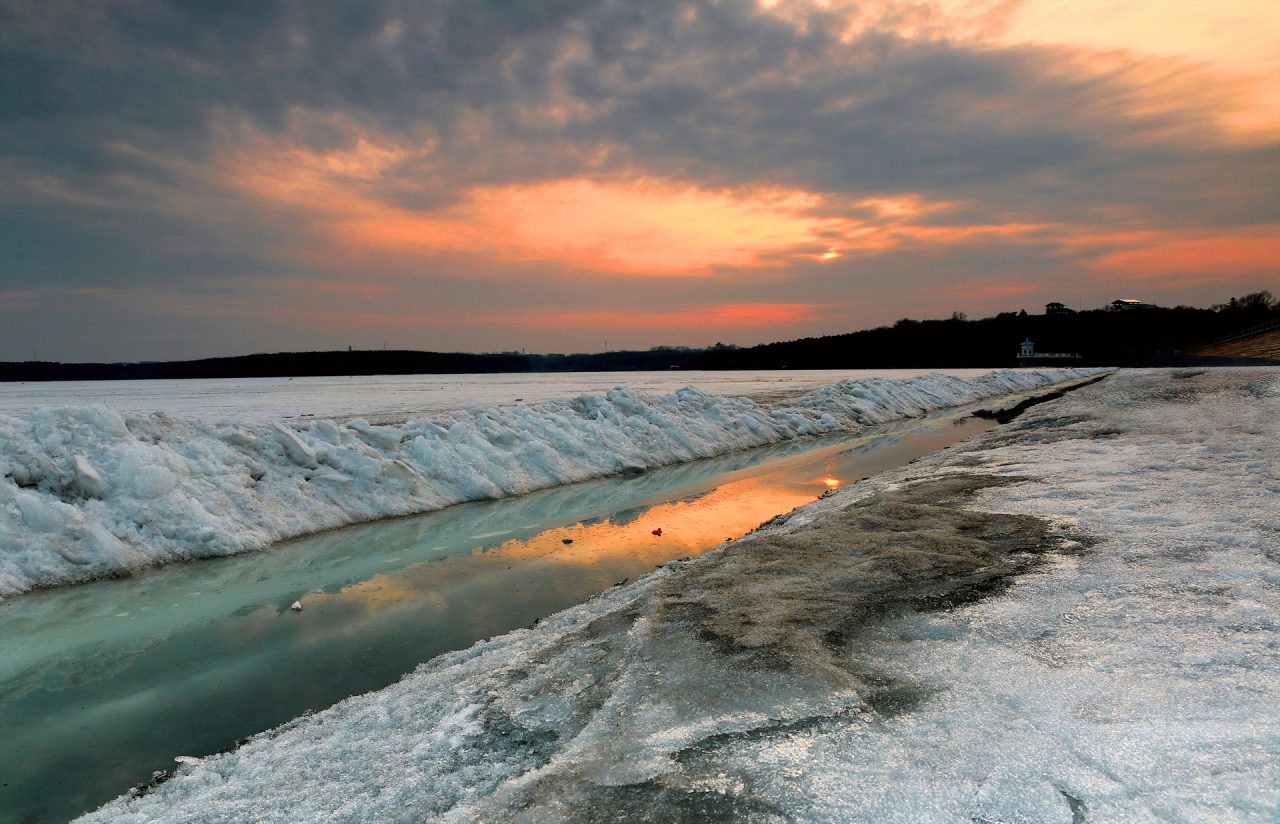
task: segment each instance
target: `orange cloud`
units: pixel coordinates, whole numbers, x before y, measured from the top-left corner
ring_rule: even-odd
[[[577,268],[640,275],[704,274],[717,265],[752,265],[764,253],[820,243],[819,233],[839,222],[805,215],[818,199],[805,193],[768,191],[737,195],[643,180],[608,186],[579,178],[535,184],[472,188],[461,203],[440,212],[427,214],[363,202],[338,221],[337,236],[354,248],[427,252],[447,250],[476,252],[506,261],[549,260],[567,263]]]
[[[504,263],[553,262],[578,270],[641,276],[708,275],[718,267],[775,266],[800,260],[831,261],[850,255],[878,253],[910,241],[953,243],[992,233],[1017,234],[1024,226],[924,227],[914,223],[955,205],[908,194],[855,198],[828,205],[820,194],[776,188],[727,191],[647,178],[605,183],[582,178],[462,189],[448,206],[418,210],[387,201],[385,193],[404,189],[403,168],[426,158],[431,149],[401,146],[375,136],[361,136],[345,149],[329,152],[312,151],[289,141],[240,134],[241,148],[224,159],[219,176],[223,184],[262,203],[307,221],[320,243],[300,253],[330,263],[336,258],[361,259],[368,253],[418,257],[457,253]]]
[[[372,253],[429,257],[441,253],[464,254],[505,263],[550,261],[579,270],[638,276],[709,275],[718,267],[774,266],[805,260],[827,262],[851,255],[879,253],[909,243],[952,244],[996,237],[1011,239],[1043,229],[1040,224],[920,225],[917,221],[955,206],[911,194],[869,197],[825,205],[821,195],[797,190],[760,189],[743,192],[714,191],[649,178],[608,184],[579,178],[526,184],[471,187],[449,206],[431,210],[416,210],[379,200],[369,180],[381,163],[390,166],[410,153],[390,151],[373,140],[362,140],[336,158],[295,148],[265,149],[237,161],[226,174],[228,183],[264,203],[299,211],[309,217],[322,245],[306,253],[330,262],[335,255],[356,258]],[[344,156],[368,151],[370,159]]]
[[[1280,226],[1263,235],[1243,235],[1186,239],[1170,236],[1161,237],[1140,248],[1122,249],[1104,255],[1086,264],[1091,268],[1143,279],[1182,275],[1197,275],[1199,280],[1225,278],[1251,273],[1268,272],[1280,279]]]
[[[817,233],[826,222],[803,215],[818,199],[802,192],[767,191],[741,196],[639,180],[623,186],[603,186],[582,179],[478,193],[486,223],[510,225],[517,244],[535,255],[575,261],[586,267],[638,273],[679,273],[703,270],[715,265],[750,265],[761,252],[817,243]]]
[[[446,205],[415,208],[392,201],[390,195],[434,184],[434,143],[405,144],[345,123],[353,137],[345,149],[319,152],[285,137],[268,137],[245,129],[228,133],[236,148],[223,155],[217,173],[222,184],[308,226],[316,242],[289,252],[324,263],[363,268],[385,257],[417,264],[445,254],[503,266],[548,263],[578,272],[628,276],[706,276],[727,270],[819,264],[906,248],[1020,244],[1046,246],[1093,269],[1145,278],[1202,272],[1206,279],[1243,272],[1275,271],[1276,234],[1189,239],[1172,231],[1143,228],[1116,232],[1102,224],[1143,226],[1142,213],[1100,217],[1095,225],[1043,222],[947,222],[947,215],[974,204],[936,200],[912,193],[843,196],[777,188],[714,190],[649,177],[605,182],[582,178],[459,188]],[[497,318],[494,323],[664,329],[784,324],[808,318],[808,304],[728,304],[717,308],[671,312],[555,314],[523,319]],[[1198,73],[1192,71],[1176,83],[1155,82],[1164,92],[1134,97],[1134,107],[1173,105],[1183,92],[1194,96]],[[345,325],[453,323],[408,312],[391,317],[341,313],[332,319]],[[366,298],[384,293],[376,286],[331,283],[321,289]],[[1114,52],[1100,57],[1133,71],[1164,71],[1159,66],[1134,69],[1135,62]]]
[[[1274,130],[1280,119],[1280,13],[1276,3],[1265,0],[1096,0],[1085,3],[1078,0],[1039,0],[1015,4],[998,39],[1005,43],[1061,44],[1084,47],[1097,53],[1126,52],[1130,61],[1135,54],[1180,59],[1184,67],[1203,66],[1217,74],[1236,78],[1239,92],[1229,95],[1237,100],[1219,100],[1219,104],[1237,104],[1234,111],[1224,112],[1226,123],[1239,131]],[[1204,89],[1206,72],[1198,72],[1190,80],[1203,91],[1222,97],[1225,88]]]
[[[422,312],[353,312],[310,310],[281,306],[272,310],[276,315],[347,328],[409,328],[429,326],[485,325],[492,327],[526,328],[673,329],[726,329],[774,326],[816,319],[817,304],[769,303],[725,304],[668,311],[634,311],[585,309],[580,311],[539,311],[502,314],[443,316]]]
[[[376,182],[422,152],[364,136],[347,149],[323,154],[291,144],[252,139],[223,166],[222,182],[256,200],[305,215],[329,248],[319,254],[337,251],[354,257],[369,251],[417,255],[458,252],[510,262],[557,261],[581,269],[640,275],[706,274],[715,266],[752,265],[768,253],[800,248],[818,253],[828,251],[827,235],[844,234],[846,220],[811,215],[818,198],[808,193],[772,189],[733,194],[647,179],[609,185],[579,178],[538,183],[471,187],[449,206],[431,210],[417,210],[380,200]]]
[[[520,319],[513,325],[544,327],[652,329],[736,328],[773,326],[816,319],[817,304],[746,303],[700,307],[670,312],[597,310],[574,312],[550,312],[533,314]]]
[[[899,2],[895,0],[756,0],[762,10],[806,33],[814,24],[843,26],[841,41],[848,43],[867,32],[889,32],[913,41],[941,40],[968,45],[1048,47],[1056,52],[1063,72],[1079,75],[1079,81],[1118,80],[1130,87],[1132,93],[1124,114],[1183,112],[1191,105],[1237,138],[1274,140],[1280,124],[1280,15],[1274,0],[972,0],[968,2]]]

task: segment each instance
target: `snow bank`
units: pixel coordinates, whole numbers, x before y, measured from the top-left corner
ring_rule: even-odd
[[[120,414],[105,406],[42,408],[20,417],[0,416],[0,596],[132,572],[148,565],[245,552],[287,538],[367,520],[429,511],[463,501],[516,495],[551,486],[723,454],[791,439],[869,425],[1093,374],[1096,370],[999,371],[971,380],[936,373],[904,380],[870,378],[831,385],[780,408],[764,409],[747,399],[718,397],[691,387],[666,395],[648,395],[619,387],[611,391],[498,410],[473,407],[429,420],[411,420],[397,427],[371,425],[364,419],[218,426],[200,420]]]
[[[175,778],[86,815],[83,822],[716,821],[899,822],[1272,821],[1277,806],[1280,607],[1275,500],[1280,491],[1280,371],[1236,370],[1197,372],[1127,372],[1026,413],[1019,421],[801,508],[784,521],[684,564],[678,562],[538,624],[432,660],[396,684],[262,734],[234,752],[178,760]]]

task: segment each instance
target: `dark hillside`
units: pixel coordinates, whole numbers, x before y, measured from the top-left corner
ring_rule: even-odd
[[[98,363],[66,364],[34,361],[0,363],[0,381],[97,380],[135,380],[378,375],[663,370],[675,368],[692,369],[701,368],[705,350],[659,350],[639,352],[612,352],[596,354],[549,355],[442,353],[404,350],[275,353],[188,361],[110,364]]]
[[[1199,358],[1185,354],[1238,332],[1280,319],[1280,306],[1264,291],[1210,309],[1154,307],[1117,312],[1100,310],[1058,315],[1008,313],[980,320],[901,320],[896,325],[840,335],[781,342],[744,349],[720,345],[700,351],[681,347],[585,354],[528,355],[517,353],[480,354],[382,350],[278,353],[174,362],[105,364],[99,363],[0,362],[0,381],[185,379],[360,375],[669,370],[888,368],[998,368],[1018,365],[1018,345],[1028,337],[1037,351],[1081,354],[1071,365],[1149,366],[1182,363],[1273,362],[1266,359]]]
[[[842,335],[769,344],[741,350],[707,352],[704,369],[921,368],[1003,367],[1017,365],[1019,344],[1025,339],[1033,340],[1036,351],[1081,354],[1080,365],[1150,366],[1185,361],[1184,352],[1250,326],[1280,317],[1280,310],[1270,305],[1250,310],[1237,309],[1151,308],[1117,312],[1100,310],[1064,315],[1005,314],[981,320],[899,321],[896,325]]]

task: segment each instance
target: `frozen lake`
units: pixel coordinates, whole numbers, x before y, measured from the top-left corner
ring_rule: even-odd
[[[762,404],[797,395],[843,380],[876,376],[903,379],[934,372],[969,378],[988,373],[987,369],[909,370],[794,370],[533,373],[274,378],[142,381],[89,381],[0,383],[0,413],[15,415],[29,412],[37,407],[104,403],[122,412],[147,413],[162,411],[172,416],[195,417],[214,422],[254,422],[310,416],[338,419],[364,417],[376,424],[397,423],[412,417],[461,409],[472,403],[487,407],[512,406],[518,399],[530,404],[586,392],[600,392],[621,385],[645,392],[667,393],[691,385],[716,395],[749,397]]]
[[[427,515],[358,526],[289,542],[262,553],[151,570],[130,578],[35,593],[0,603],[0,760],[0,808],[30,820],[65,821],[174,766],[176,756],[203,756],[311,710],[320,710],[352,694],[382,688],[431,657],[528,624],[674,559],[699,554],[829,490],[920,457],[992,427],[994,422],[968,417],[970,406],[876,427],[856,435],[810,439],[497,501],[465,504]],[[295,614],[288,607],[296,598],[305,606]]]
[[[184,759],[175,777],[140,797],[114,802],[89,822],[391,821],[731,821],[893,824],[998,822],[1275,822],[1280,746],[1275,499],[1280,490],[1280,371],[1259,369],[1126,370],[1041,405],[969,442],[864,480],[720,550],[660,570],[523,629],[435,658],[396,684],[295,721],[222,756]],[[285,639],[341,638],[365,619],[430,631],[427,616],[506,620],[552,593],[529,583],[537,563],[547,581],[568,582],[572,566],[597,558],[643,565],[647,551],[687,536],[725,537],[693,527],[738,483],[757,501],[762,479],[739,476],[705,496],[683,484],[638,513],[614,495],[629,483],[654,483],[689,464],[597,483],[614,507],[529,535],[540,519],[488,522],[464,534],[474,551],[352,582],[317,567],[308,580],[244,601],[245,611],[203,644],[176,636],[131,658],[68,654],[117,633],[139,639],[148,621],[164,630],[229,594],[174,587],[94,605],[48,600],[48,616],[84,615],[79,632],[55,652],[64,626],[34,610],[0,638],[40,640],[49,668],[26,665],[0,740],[54,799],[69,795],[65,772],[31,764],[78,734],[86,745],[63,750],[74,757],[117,758],[128,749],[92,729],[114,713],[157,713],[134,729],[161,731],[162,690],[141,687],[141,675],[166,671],[194,687],[225,685],[229,700],[213,712],[241,720],[240,707],[275,693],[229,687],[237,668],[195,666],[237,643],[246,653],[286,649],[288,661],[255,668],[272,676],[305,667],[310,645]],[[353,637],[346,651],[316,647],[317,667],[361,669],[378,656]],[[843,449],[792,477],[812,495],[842,470]],[[452,581],[507,581],[477,590],[483,611],[454,610]],[[375,557],[332,547],[334,570]],[[399,606],[422,603],[424,620],[393,621]],[[69,709],[38,718],[41,691]],[[395,569],[414,548],[387,546],[382,556]],[[602,587],[629,572],[591,566]],[[528,496],[491,505],[507,518]],[[301,613],[286,608],[291,592],[306,592]],[[615,536],[635,549],[601,555]],[[430,613],[419,595],[425,586],[439,596]],[[91,700],[94,689],[117,689],[116,700]],[[201,714],[169,709],[183,723]],[[661,545],[647,529],[665,527]]]

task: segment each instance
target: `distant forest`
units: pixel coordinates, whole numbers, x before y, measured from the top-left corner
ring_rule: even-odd
[[[704,369],[845,368],[991,368],[1017,366],[1019,345],[1025,338],[1032,341],[1037,352],[1081,354],[1080,366],[1153,366],[1195,361],[1183,353],[1243,330],[1280,319],[1280,304],[1266,291],[1231,300],[1210,309],[1145,307],[1118,311],[1105,309],[1059,314],[1004,313],[980,320],[968,320],[959,312],[950,319],[918,321],[904,318],[891,326],[839,335],[768,344],[735,351],[711,351],[704,354]]]
[[[957,312],[948,320],[901,320],[890,326],[839,335],[803,339],[742,348],[720,344],[704,350],[679,347],[587,354],[477,354],[390,350],[282,353],[155,363],[104,363],[0,362],[0,381],[228,378],[403,374],[671,370],[919,368],[998,368],[1018,365],[1018,346],[1025,338],[1033,341],[1037,352],[1075,353],[1082,357],[1074,365],[1148,366],[1193,363],[1248,362],[1243,359],[1198,359],[1185,352],[1250,328],[1280,320],[1280,304],[1265,290],[1206,309],[1143,307],[1123,311],[1101,310],[1055,314],[1006,313],[974,321]]]

